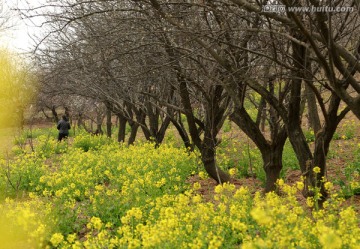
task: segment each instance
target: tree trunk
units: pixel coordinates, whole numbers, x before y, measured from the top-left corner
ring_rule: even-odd
[[[128,145],[132,145],[135,141],[139,125],[137,123],[133,122],[129,122],[130,128],[131,126],[131,131],[128,141]]]
[[[125,137],[126,125],[127,121],[125,117],[121,114],[118,114],[117,116],[119,120],[119,124],[118,137],[118,142],[123,142],[125,141]]]
[[[321,195],[317,201],[318,207],[322,207],[323,202],[325,201],[328,195],[327,191],[324,187],[323,180],[326,175],[326,159],[331,139],[328,141],[328,136],[332,136],[328,130],[321,129],[316,135],[314,153],[314,157],[312,163],[313,167],[320,167],[320,173],[315,173],[312,168],[308,170],[307,175],[304,181],[304,186],[303,195],[306,197],[315,195],[313,188],[315,187],[317,188]]]
[[[171,118],[167,116],[162,123],[160,129],[157,131],[155,139],[156,139],[156,145],[159,146],[162,142],[165,136],[166,132],[167,129],[170,123],[170,120]]]
[[[229,182],[230,180],[230,176],[219,168],[216,163],[216,153],[215,140],[210,137],[209,136],[209,132],[205,132],[205,136],[202,149],[201,150],[201,158],[204,165],[204,167],[209,176],[214,179],[217,183],[221,184],[225,182]]]
[[[179,114],[179,121],[177,122],[176,120],[172,120],[173,125],[174,125],[182,139],[184,144],[186,148],[188,148],[192,151],[194,150],[194,146],[191,142],[189,137],[181,121],[181,114]]]
[[[82,113],[79,113],[78,116],[78,120],[77,124],[80,129],[83,125],[83,118]]]
[[[278,122],[274,122],[274,125],[272,130],[271,128],[271,134],[272,142],[267,141],[264,136],[261,132],[258,125],[254,122],[244,108],[237,108],[230,116],[230,120],[231,120],[240,127],[240,128],[255,144],[260,151],[262,155],[263,163],[263,167],[266,174],[266,181],[265,192],[269,192],[275,190],[276,185],[275,184],[280,175],[282,167],[282,157],[283,149],[287,136],[286,130],[282,127],[274,127],[274,126],[278,126]]]
[[[65,111],[64,115],[68,118],[70,117],[70,109],[66,106],[64,107]]]
[[[303,80],[305,76],[304,70],[306,69],[306,49],[302,46],[292,41],[293,54],[293,69],[291,75],[290,97],[288,111],[288,121],[286,125],[288,136],[298,160],[302,174],[305,178],[304,183],[305,187],[302,194],[306,197],[314,195],[310,190],[316,180],[314,178],[313,171],[314,165],[313,158],[313,154],[312,154],[301,127],[301,92]],[[295,30],[294,36],[302,39],[301,35],[297,35]]]
[[[256,119],[256,125],[259,127],[261,123],[261,122],[264,118],[266,110],[266,102],[264,98],[262,96],[259,104],[258,111]]]
[[[136,111],[136,119],[138,123],[141,128],[146,139],[146,140],[150,141],[151,139],[151,133],[146,124],[146,114],[143,110],[139,109],[141,110]]]
[[[293,69],[291,77],[291,89],[289,105],[288,110],[288,117],[287,130],[290,141],[296,154],[297,158],[299,162],[300,168],[304,176],[308,179],[312,177],[311,173],[313,168],[312,162],[313,158],[312,154],[308,145],[305,137],[301,128],[301,95],[302,81],[304,77],[305,61],[306,55],[304,46],[292,42],[293,53]],[[300,35],[299,39],[303,38]]]
[[[282,169],[282,159],[284,143],[281,143],[277,145],[273,145],[269,147],[269,150],[263,151],[261,151],[264,165],[264,170],[266,174],[265,193],[273,191],[276,189],[276,182],[280,177],[280,173]]]
[[[55,106],[52,106],[51,111],[53,115],[54,119],[54,122],[57,123],[59,122],[59,118],[57,113],[56,108]]]
[[[96,120],[96,128],[95,133],[96,135],[101,134],[103,134],[102,128],[103,116],[99,113],[97,113]]]
[[[305,179],[305,184],[304,191],[309,194],[307,195],[309,196],[313,196],[314,194],[312,190],[311,189],[315,187],[320,188],[321,197],[319,201],[321,205],[326,198],[327,198],[327,194],[324,188],[323,184],[323,180],[326,174],[327,169],[326,168],[326,159],[328,151],[329,145],[329,143],[325,141],[326,134],[327,133],[322,130],[321,131],[317,133],[315,141],[315,143],[313,165],[320,168],[320,173],[316,174],[312,171],[308,173],[312,176],[307,179]]]
[[[45,117],[45,119],[49,121],[53,119],[53,118],[46,114],[45,110],[43,109],[45,108],[41,108],[40,110],[43,114]]]
[[[318,113],[316,101],[315,94],[310,87],[306,84],[305,86],[306,96],[308,111],[308,118],[310,126],[313,130],[315,135],[319,131],[321,127],[319,115]]]
[[[106,125],[107,137],[111,138],[112,134],[112,122],[111,117],[112,119],[112,113],[110,108],[108,107],[107,106],[106,115]]]
[[[322,194],[322,198],[320,199],[321,203],[326,199],[327,193],[323,186],[322,181],[326,175],[327,169],[326,164],[327,156],[332,138],[336,130],[338,125],[341,120],[345,115],[341,116],[337,116],[338,109],[340,104],[340,98],[335,95],[333,95],[330,100],[328,112],[326,116],[328,120],[322,128],[317,133],[315,139],[314,157],[313,161],[313,165],[320,168],[320,173],[316,174],[316,179],[308,183],[309,186],[315,186],[320,187],[320,193]]]

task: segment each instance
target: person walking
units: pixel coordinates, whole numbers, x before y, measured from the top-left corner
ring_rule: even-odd
[[[59,121],[57,125],[57,129],[59,130],[58,139],[59,143],[63,138],[67,138],[69,134],[70,124],[68,121],[67,117],[64,115],[63,115],[61,120]]]

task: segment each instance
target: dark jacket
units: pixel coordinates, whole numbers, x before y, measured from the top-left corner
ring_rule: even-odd
[[[69,134],[70,124],[70,123],[62,119],[62,120],[59,121],[57,126],[57,130],[58,129],[60,134],[67,134],[67,135]]]

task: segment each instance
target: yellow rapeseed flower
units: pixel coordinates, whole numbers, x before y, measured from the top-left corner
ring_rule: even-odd
[[[297,183],[296,181],[296,186],[298,190],[302,191],[304,189],[304,185],[303,181],[298,181]]]
[[[208,248],[211,249],[215,249],[220,248],[222,244],[224,239],[222,237],[218,236],[214,235],[216,236],[213,236],[209,243],[209,244]]]
[[[327,191],[328,189],[328,191],[333,189],[333,183],[329,182],[325,182],[324,187]]]
[[[64,236],[60,233],[56,233],[54,234],[53,234],[50,240],[50,241],[54,247],[56,247],[64,240]]]
[[[309,207],[313,207],[314,206],[314,202],[313,198],[309,197],[306,199],[307,206]]]
[[[317,174],[320,173],[321,169],[317,166],[313,168],[313,172]]]
[[[351,181],[350,184],[351,189],[354,189],[352,190],[359,188],[360,187],[360,183],[357,181]]]
[[[77,236],[74,232],[73,234],[69,234],[67,237],[67,241],[72,244],[73,243],[74,243],[77,237]]]
[[[202,198],[200,195],[194,195],[192,199],[193,203],[197,203],[201,202]]]
[[[87,226],[89,229],[94,228],[97,230],[100,230],[102,228],[103,224],[100,218],[96,217],[92,217],[90,221]]]
[[[319,239],[320,242],[323,247],[323,248],[330,249],[335,249],[342,248],[342,240],[332,229],[328,229],[328,231],[321,233]]]
[[[230,170],[229,168],[229,173],[231,176],[235,176],[237,172],[237,169],[235,168],[231,168]]]
[[[254,218],[257,223],[261,225],[265,225],[269,224],[272,220],[270,216],[267,215],[265,210],[261,208],[257,207],[256,207],[252,209],[250,213],[253,218]]]
[[[206,172],[201,171],[200,173],[199,171],[199,177],[202,179],[206,179],[207,177],[205,173]]]
[[[215,193],[219,194],[223,192],[223,186],[220,184],[216,186],[214,190],[215,192]]]
[[[278,186],[280,186],[280,187],[284,185],[284,180],[282,179],[278,179],[277,182]]]
[[[201,188],[201,184],[199,182],[195,182],[193,185],[193,189],[195,190],[199,190]]]

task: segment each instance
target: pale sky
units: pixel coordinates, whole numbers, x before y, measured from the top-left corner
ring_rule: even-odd
[[[11,26],[7,31],[0,34],[0,43],[1,47],[5,47],[20,53],[28,51],[32,48],[34,43],[30,37],[40,33],[41,31],[28,21],[22,20],[17,12],[11,9],[18,7],[23,8],[25,7],[20,5],[22,4],[20,0],[0,0],[0,18],[4,18],[10,14],[11,18],[9,23]],[[31,0],[32,3],[38,1]]]

